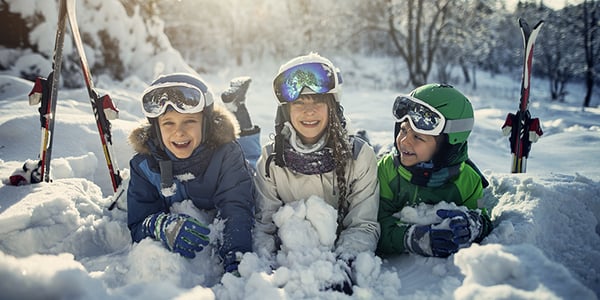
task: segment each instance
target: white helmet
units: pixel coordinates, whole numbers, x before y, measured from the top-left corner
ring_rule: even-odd
[[[332,94],[336,102],[340,102],[341,93],[343,81],[339,70],[330,60],[316,53],[312,52],[307,55],[297,57],[292,59],[281,66],[274,80],[274,91],[277,98],[282,103],[294,101],[301,94]],[[306,76],[306,72],[310,72],[310,76]],[[299,73],[295,71],[302,69]]]

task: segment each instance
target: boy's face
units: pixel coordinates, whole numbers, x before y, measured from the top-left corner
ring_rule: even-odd
[[[176,157],[182,159],[190,157],[192,153],[200,144],[202,140],[202,127],[203,113],[201,112],[189,114],[183,114],[174,110],[170,110],[158,117],[158,122],[163,142],[167,149],[171,151]]]
[[[328,106],[326,102],[321,100],[316,101],[309,95],[302,95],[300,98],[288,104],[290,107],[290,115],[291,123],[304,144],[314,144],[323,136],[329,122],[328,117]]]
[[[400,153],[401,164],[407,167],[413,166],[421,162],[426,162],[430,161],[435,153],[437,147],[436,136],[423,134],[413,131],[409,122],[406,121],[401,124],[399,133],[396,138],[396,143]]]

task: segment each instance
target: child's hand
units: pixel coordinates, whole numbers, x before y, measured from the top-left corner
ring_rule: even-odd
[[[144,221],[144,225],[148,231],[155,239],[160,240],[166,245],[168,249],[181,255],[188,258],[195,258],[195,252],[200,252],[209,242],[209,237],[210,229],[194,218],[184,214],[170,214],[161,212],[150,216]]]
[[[406,249],[410,252],[424,256],[447,257],[453,253],[457,252],[459,248],[459,244],[454,241],[454,235],[453,231],[449,229],[437,228],[437,225],[412,225],[407,231],[404,242]]]
[[[465,212],[460,210],[452,210],[440,209],[435,213],[443,219],[449,219],[449,227],[453,234],[453,241],[460,245],[468,245],[474,241],[481,233],[482,225],[482,221],[480,215],[474,211]]]
[[[353,267],[352,267],[354,259],[353,258],[343,259],[338,257],[338,262],[344,272],[344,280],[334,283],[324,289],[331,290],[347,294],[348,295],[353,295],[353,287],[355,283],[353,277]]]

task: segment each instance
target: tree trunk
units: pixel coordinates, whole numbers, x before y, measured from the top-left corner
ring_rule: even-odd
[[[592,70],[588,66],[588,70],[586,72],[586,94],[584,100],[583,106],[586,107],[590,107],[591,100],[594,83],[594,75]]]
[[[586,76],[586,94],[584,100],[583,106],[588,107],[590,106],[595,77],[594,70],[594,64],[596,60],[594,56],[596,54],[595,45],[595,34],[594,32],[597,28],[597,24],[598,20],[596,12],[596,1],[592,0],[590,1],[584,1],[583,6],[584,32],[584,40],[586,71],[585,78]]]
[[[465,82],[466,83],[470,83],[470,76],[469,71],[467,66],[462,58],[460,58],[459,61],[463,75]]]

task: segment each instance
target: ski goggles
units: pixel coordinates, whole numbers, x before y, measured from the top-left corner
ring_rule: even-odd
[[[167,82],[151,86],[143,92],[142,101],[142,106],[145,116],[149,118],[155,118],[164,113],[169,105],[174,108],[177,112],[190,114],[203,111],[206,104],[206,92],[193,85],[181,82]]]
[[[454,133],[468,131],[472,129],[474,122],[473,118],[451,120],[447,120],[436,108],[421,100],[410,96],[398,96],[395,100],[393,108],[393,114],[399,123],[405,120],[409,121],[414,131],[422,134],[433,135],[438,135],[442,133]]]
[[[398,96],[395,100],[393,108],[393,113],[398,122],[408,119],[414,130],[415,131],[422,134],[433,135],[438,135],[442,133],[446,121],[444,116],[436,109],[430,105],[416,98],[408,96]]]
[[[273,85],[276,96],[280,103],[292,102],[298,99],[305,87],[317,94],[322,94],[336,91],[337,85],[341,83],[341,78],[331,66],[323,63],[314,62],[298,65],[286,70],[277,76],[274,80]],[[340,80],[338,83],[336,77]]]

